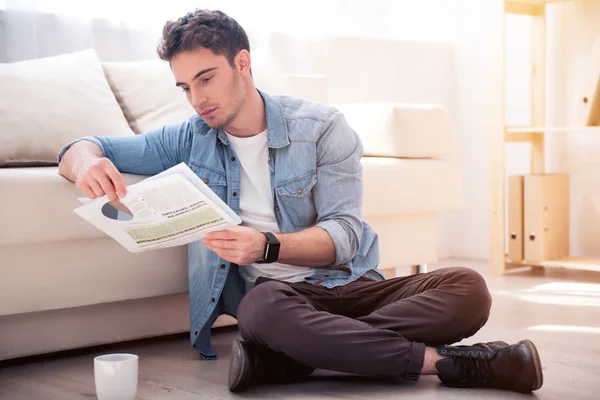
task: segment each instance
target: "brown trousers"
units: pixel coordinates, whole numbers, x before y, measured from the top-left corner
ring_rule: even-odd
[[[274,280],[259,278],[256,285],[243,299],[238,312],[238,323],[243,340],[270,348],[308,366],[335,371],[408,380],[418,380],[423,365],[425,346],[436,346],[455,343],[476,333],[487,321],[491,305],[491,297],[484,279],[475,270],[459,267],[435,270],[431,272],[381,281],[362,279],[341,287],[330,289],[305,283],[286,283]]]

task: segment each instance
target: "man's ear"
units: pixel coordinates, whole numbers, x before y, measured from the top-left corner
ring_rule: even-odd
[[[251,63],[251,58],[250,53],[246,50],[242,50],[237,54],[236,59],[236,64],[239,69],[240,73],[245,72],[249,73],[250,75]]]

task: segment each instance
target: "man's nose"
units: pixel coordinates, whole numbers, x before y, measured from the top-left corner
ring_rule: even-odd
[[[204,105],[207,104],[208,100],[206,96],[206,95],[197,91],[192,91],[190,100],[191,104],[194,108],[203,108]]]

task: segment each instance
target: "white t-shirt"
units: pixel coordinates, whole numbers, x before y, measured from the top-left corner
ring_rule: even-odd
[[[274,204],[270,181],[270,172],[268,162],[268,136],[266,130],[252,137],[242,138],[233,136],[225,132],[241,166],[240,203],[239,215],[242,220],[242,226],[250,227],[262,232],[278,233],[279,231],[274,212]],[[314,273],[313,269],[274,262],[267,264],[254,264],[247,266],[240,266],[240,272],[243,278],[249,283],[254,283],[257,277],[262,276],[289,282],[299,282]]]

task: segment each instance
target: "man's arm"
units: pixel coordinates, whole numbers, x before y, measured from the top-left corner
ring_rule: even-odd
[[[363,188],[361,159],[363,151],[362,143],[359,137],[347,122],[345,116],[337,111],[331,114],[324,126],[324,131],[317,142],[317,182],[312,191],[318,217],[316,227],[325,230],[329,235],[335,247],[335,259],[333,263],[323,266],[334,266],[343,265],[352,260],[358,251],[362,234],[362,210]]]
[[[306,267],[317,267],[330,266],[335,262],[336,256],[335,246],[332,239],[326,231],[317,227],[311,227],[295,233],[274,234],[281,243],[277,262]],[[210,250],[215,252],[222,258],[239,265],[249,265],[261,260],[266,243],[266,237],[260,232],[249,227],[237,226],[227,230],[211,232],[207,234],[203,240],[203,244]]]
[[[317,143],[317,182],[312,190],[318,216],[317,225],[295,233],[280,233],[274,234],[281,243],[278,262],[305,267],[325,267],[344,264],[352,259],[358,250],[362,229],[362,221],[360,217],[362,205],[362,167],[360,161],[362,154],[362,145],[358,137],[340,113],[334,113],[325,125],[325,130]],[[266,242],[265,236],[256,230],[246,227],[236,227],[229,230],[209,233],[202,242],[222,258],[240,265],[248,265],[261,260]]]
[[[333,265],[336,260],[336,249],[333,241],[328,232],[321,228],[317,227],[311,227],[295,233],[274,234],[281,243],[278,262],[293,265],[307,267],[325,267]]]
[[[85,137],[65,145],[58,154],[59,168],[59,173],[66,178],[76,183],[77,187],[92,199],[106,194],[110,201],[117,200],[117,193],[125,196],[125,188],[120,172],[145,175],[155,175],[181,162],[185,152],[189,146],[189,139],[191,130],[190,123],[187,121],[181,124],[168,126],[140,135],[93,137]]]
[[[342,114],[335,111],[324,125],[324,130],[317,142],[317,182],[313,188],[312,192],[318,217],[316,226],[294,233],[274,234],[281,243],[278,262],[305,267],[327,267],[341,265],[351,260],[358,250],[362,229],[362,221],[360,217],[362,208],[362,166],[360,160],[362,156],[362,144],[358,136],[351,128]]]

